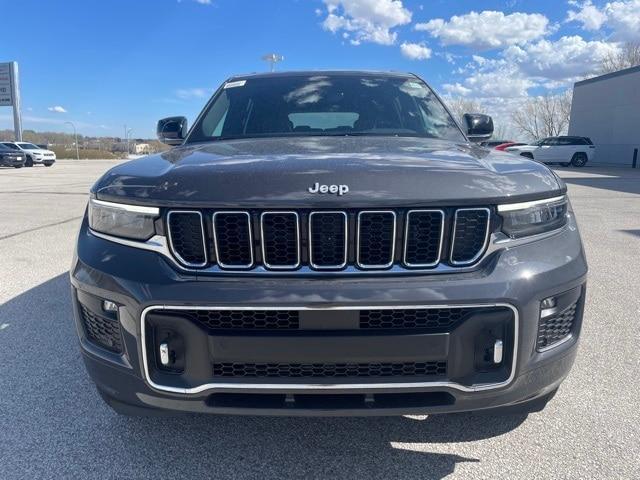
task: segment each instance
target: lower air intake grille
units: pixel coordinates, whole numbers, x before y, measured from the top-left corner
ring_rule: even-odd
[[[213,375],[219,377],[237,377],[301,378],[370,377],[425,376],[445,376],[447,371],[447,361],[435,361],[433,362],[409,363],[376,363],[354,364],[280,364],[252,363],[248,364],[232,363],[213,363]]]
[[[485,208],[478,208],[474,209],[460,209],[456,211],[454,222],[453,242],[451,254],[451,262],[458,265],[472,263],[481,256],[485,249],[488,236],[489,222],[489,210]]]
[[[88,309],[84,305],[80,305],[85,331],[88,338],[94,343],[104,348],[117,353],[123,352],[122,340],[119,322],[116,320],[112,320],[95,314]]]
[[[543,318],[540,320],[538,332],[537,345],[538,350],[544,349],[553,345],[565,339],[572,332],[577,306],[576,302],[569,307],[558,314]]]
[[[299,311],[293,310],[182,310],[178,311],[166,310],[162,310],[159,314],[166,315],[185,316],[199,323],[204,327],[213,330],[221,329],[244,330],[276,330],[299,329]]]
[[[177,259],[186,266],[203,266],[207,264],[203,227],[204,229],[202,214],[198,212],[176,211],[171,211],[168,215],[168,223],[170,244]]]
[[[444,308],[440,309],[398,309],[364,310],[360,311],[360,329],[442,329],[449,330],[454,326],[461,322],[467,317],[478,311],[470,308]]]

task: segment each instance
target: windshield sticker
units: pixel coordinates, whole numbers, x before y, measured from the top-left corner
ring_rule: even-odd
[[[228,82],[224,85],[224,89],[237,87],[241,87],[245,85],[246,81],[247,80],[237,80],[239,81]]]

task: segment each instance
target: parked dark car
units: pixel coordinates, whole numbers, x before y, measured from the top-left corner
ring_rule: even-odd
[[[0,143],[0,166],[9,167],[20,168],[25,165],[25,156],[7,147]]]
[[[480,147],[475,142],[490,137],[494,125],[487,115],[466,115],[461,128],[434,92],[413,74],[362,72],[301,72],[248,75],[230,78],[217,90],[189,131],[185,117],[169,117],[158,122],[158,138],[176,148],[115,166],[95,182],[81,227],[71,270],[73,308],[84,362],[103,399],[119,413],[141,414],[176,411],[284,415],[386,415],[443,413],[499,408],[529,412],[540,410],[554,394],[574,363],[583,316],[587,264],[565,183],[547,167],[530,159]]]

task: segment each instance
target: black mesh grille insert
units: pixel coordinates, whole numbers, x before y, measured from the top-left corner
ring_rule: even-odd
[[[250,217],[247,212],[216,212],[213,218],[214,236],[216,247],[218,262],[221,267],[250,267],[253,263],[251,237],[251,226]]]
[[[436,309],[394,309],[360,310],[360,329],[427,329],[450,330],[469,316],[479,310],[471,308],[440,308]]]
[[[196,212],[183,212],[173,211],[168,216],[169,233],[172,247],[178,259],[186,265],[199,266],[206,264],[206,258],[205,247],[203,241],[203,227],[201,214]]]
[[[571,334],[575,317],[577,307],[577,303],[571,304],[571,306],[555,315],[543,318],[539,322],[537,345],[538,349],[542,349],[551,346],[556,343],[561,341]]]
[[[457,263],[472,263],[483,251],[485,247],[487,231],[487,226],[489,219],[489,212],[485,209],[461,209],[456,212],[455,223],[455,229],[453,233],[453,243],[451,255],[452,262]]]
[[[199,323],[205,328],[213,330],[222,329],[245,330],[249,329],[268,330],[299,329],[299,311],[292,310],[197,310],[164,310],[156,312],[153,314],[182,316],[187,317]]]
[[[395,236],[395,212],[360,212],[358,219],[359,236],[358,251],[358,265],[365,267],[383,267],[390,266],[393,261],[394,244]]]
[[[444,214],[442,211],[412,211],[407,214],[406,235],[405,264],[412,266],[428,266],[435,265],[439,261],[440,253]]]
[[[213,363],[213,375],[219,377],[259,377],[282,378],[296,378],[300,377],[317,378],[352,377],[377,377],[420,376],[445,376],[447,369],[447,361],[435,361],[431,362],[409,363],[375,363],[353,364],[278,364],[256,363],[245,364],[235,363]]]
[[[288,212],[268,212],[262,214],[262,232],[263,254],[265,266],[272,268],[293,268],[297,267],[300,261],[299,254],[299,238],[298,217],[296,213]]]
[[[85,331],[88,338],[93,342],[108,350],[119,353],[123,352],[122,345],[122,340],[119,322],[114,320],[97,315],[92,312],[83,305],[80,305]]]
[[[314,212],[309,216],[311,245],[310,248],[310,261],[312,265],[318,268],[323,268],[331,267],[338,268],[343,266],[346,262],[346,228],[347,218],[345,213],[341,212]]]

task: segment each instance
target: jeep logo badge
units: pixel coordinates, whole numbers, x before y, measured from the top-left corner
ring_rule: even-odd
[[[336,194],[341,196],[349,192],[349,188],[348,185],[344,184],[339,185],[333,184],[332,185],[320,184],[316,182],[313,186],[308,188],[309,193],[314,193],[327,194],[325,193]]]

